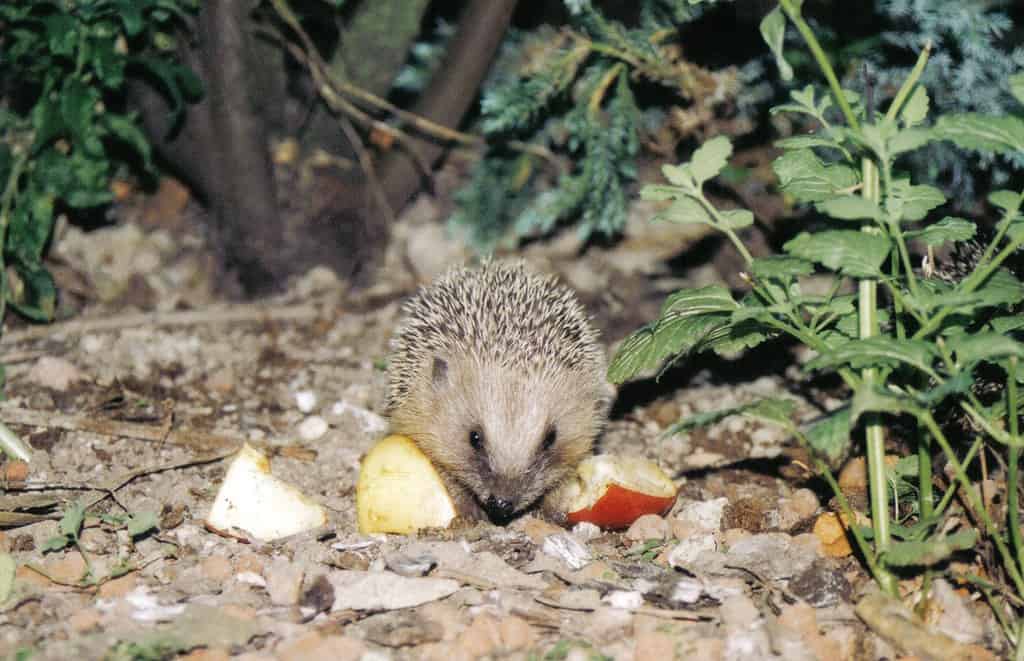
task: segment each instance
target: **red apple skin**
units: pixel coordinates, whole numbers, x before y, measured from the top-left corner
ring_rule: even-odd
[[[663,514],[671,508],[676,499],[676,493],[669,497],[655,496],[627,489],[617,484],[611,484],[603,495],[591,507],[567,513],[567,521],[572,525],[584,521],[592,523],[604,529],[623,529],[628,527],[643,514]]]

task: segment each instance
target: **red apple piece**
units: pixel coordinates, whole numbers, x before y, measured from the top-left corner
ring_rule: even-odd
[[[568,522],[573,524],[586,521],[605,529],[621,529],[627,527],[644,514],[663,514],[671,508],[676,499],[677,488],[667,474],[655,463],[642,458],[611,455],[598,455],[584,460],[577,469],[578,476],[565,489],[564,501]]]

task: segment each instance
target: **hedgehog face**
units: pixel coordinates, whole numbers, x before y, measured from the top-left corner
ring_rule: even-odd
[[[564,480],[581,459],[589,453],[603,421],[606,404],[604,385],[584,374],[565,370],[512,369],[473,355],[434,358],[429,368],[430,387],[416,389],[427,396],[413,407],[423,413],[418,421],[392,420],[397,432],[409,434],[442,470],[469,494],[496,524],[504,524],[536,503],[543,495]]]

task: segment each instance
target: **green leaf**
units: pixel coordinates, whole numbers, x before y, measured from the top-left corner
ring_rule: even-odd
[[[815,147],[824,147],[842,150],[842,146],[839,142],[833,139],[819,135],[798,135],[778,140],[773,144],[779,148],[789,150],[805,149]]]
[[[664,164],[661,169],[664,176],[670,183],[678,187],[681,187],[687,190],[692,190],[696,188],[694,177],[688,163],[685,163],[680,165]]]
[[[955,552],[973,549],[979,537],[976,530],[965,528],[955,533],[940,538],[918,541],[893,541],[888,548],[880,554],[880,559],[885,565],[893,567],[932,566],[943,562],[951,557]]]
[[[698,185],[718,175],[728,162],[728,158],[732,153],[732,144],[726,136],[717,136],[701,145],[693,154],[690,164],[691,172]]]
[[[1015,116],[989,116],[973,113],[941,116],[936,123],[935,130],[938,137],[952,142],[963,148],[991,152],[1014,154],[1024,151],[1024,120]]]
[[[880,215],[880,209],[871,201],[864,197],[857,195],[845,195],[824,200],[816,204],[816,209],[820,212],[841,220],[877,219]]]
[[[81,34],[79,27],[70,13],[58,12],[50,14],[43,18],[43,23],[45,27],[48,48],[54,55],[72,56]]]
[[[795,404],[793,400],[778,398],[766,398],[746,404],[725,409],[704,412],[692,415],[676,423],[663,432],[666,437],[709,426],[728,418],[737,415],[754,418],[770,422],[791,430],[795,428],[792,422],[792,416],[795,409]]]
[[[133,513],[127,522],[127,533],[133,538],[137,537],[145,533],[158,528],[159,522],[159,518],[154,512],[148,511]]]
[[[96,121],[96,108],[100,100],[99,94],[96,90],[77,79],[73,78],[66,82],[61,93],[60,102],[61,114],[64,122],[70,131],[76,147],[91,156],[102,156],[104,152],[97,132]]]
[[[14,266],[25,287],[22,295],[14,299],[9,300],[10,305],[23,315],[35,321],[49,322],[53,320],[55,314],[57,291],[52,275],[43,267],[39,265],[29,265],[19,262]]]
[[[906,413],[916,416],[919,412],[917,405],[908,397],[891,392],[863,386],[855,392],[851,406],[851,415],[853,420],[857,420],[863,414],[869,412],[888,413],[897,415]]]
[[[886,208],[890,215],[898,219],[913,221],[918,221],[924,218],[932,209],[945,203],[946,199],[942,192],[932,186],[924,185],[911,185],[908,179],[899,179],[892,182],[890,193],[886,201]]]
[[[913,92],[900,112],[900,116],[903,121],[905,126],[909,128],[921,123],[926,119],[929,108],[929,98],[925,86],[919,84],[915,88]]]
[[[4,552],[0,552],[0,605],[5,604],[10,598],[13,592],[17,564],[14,558],[11,554]]]
[[[722,222],[719,227],[735,230],[748,227],[754,224],[754,217],[753,213],[745,209],[733,209],[729,210],[722,210],[718,212]]]
[[[684,197],[675,200],[663,211],[655,215],[652,220],[667,220],[681,224],[699,224],[714,225],[714,220],[705,208],[695,199],[691,197]]]
[[[849,454],[852,442],[851,435],[851,428],[850,407],[846,405],[829,414],[824,418],[810,425],[804,434],[813,450],[824,457],[829,466],[834,466]]]
[[[988,200],[995,206],[1001,209],[1008,214],[1016,215],[1019,211],[1022,203],[1022,194],[1009,190],[998,190],[993,192],[988,196]]]
[[[750,268],[754,277],[758,279],[766,279],[771,278],[775,279],[788,280],[792,278],[813,274],[814,267],[810,261],[796,257],[785,255],[773,255],[768,257],[756,258],[752,263]]]
[[[110,133],[133,148],[143,160],[144,167],[151,172],[153,168],[150,145],[142,129],[128,116],[106,113],[103,117],[103,124]]]
[[[1024,344],[1008,336],[992,332],[979,332],[967,334],[958,340],[952,347],[956,355],[957,362],[966,367],[981,361],[992,361],[1013,356],[1024,359]]]
[[[852,168],[842,164],[826,165],[809,149],[788,151],[775,160],[772,167],[779,178],[782,191],[794,197],[798,202],[819,202],[830,198],[856,185],[859,181],[859,174]]]
[[[976,232],[976,225],[972,222],[962,218],[948,216],[920,230],[908,231],[903,234],[908,238],[918,238],[930,246],[938,246],[944,243],[965,241],[973,238]]]
[[[937,137],[932,130],[927,128],[907,128],[900,131],[888,141],[888,151],[893,156],[918,149]]]
[[[134,36],[141,32],[144,26],[144,17],[140,9],[135,2],[125,2],[119,4],[118,10],[117,14],[121,19],[128,37]]]
[[[608,369],[608,379],[614,383],[621,383],[641,373],[657,369],[667,359],[696,349],[715,339],[728,333],[730,313],[739,307],[725,288],[717,285],[691,290],[682,290],[670,296],[663,306],[659,319],[631,334],[620,346]]]
[[[881,274],[881,267],[890,252],[890,241],[884,236],[852,230],[829,230],[812,234],[803,232],[783,246],[784,250],[791,255],[822,264],[830,269],[854,277],[874,277]]]
[[[77,539],[85,518],[85,507],[82,501],[75,501],[67,506],[61,519],[58,525],[59,533],[71,539]]]
[[[1024,71],[1010,76],[1008,80],[1009,86],[1011,93],[1019,103],[1024,104]]]
[[[909,365],[932,377],[936,376],[932,364],[938,356],[936,349],[932,343],[921,340],[904,339],[900,340],[886,337],[873,337],[853,340],[818,356],[805,365],[806,370],[815,370],[843,366],[849,366],[855,369],[883,366],[895,367],[901,364]]]
[[[786,82],[793,78],[793,69],[785,59],[783,49],[787,21],[781,6],[776,5],[762,20],[760,24],[760,32],[766,44],[772,53],[779,70],[781,79]]]

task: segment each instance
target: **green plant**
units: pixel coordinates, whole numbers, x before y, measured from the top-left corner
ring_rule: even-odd
[[[450,222],[467,230],[473,244],[486,251],[502,240],[548,233],[560,222],[578,216],[581,235],[613,236],[625,225],[627,190],[635,176],[635,162],[645,124],[669,122],[664,111],[654,119],[642,111],[633,90],[643,83],[663,88],[681,105],[692,104],[675,110],[695,127],[710,119],[712,106],[731,97],[737,87],[735,70],[711,73],[683,59],[670,39],[679,25],[695,19],[703,9],[693,3],[665,0],[641,0],[638,26],[630,27],[607,17],[588,0],[564,0],[570,19],[561,33],[549,27],[513,36],[483,93],[481,104],[481,128],[490,145],[469,183],[455,195],[459,207]],[[506,148],[510,139],[541,145],[561,157],[562,170],[553,185],[545,188],[546,176],[537,156]]]
[[[53,318],[56,302],[54,281],[41,262],[58,212],[91,209],[111,202],[110,181],[119,168],[128,167],[145,174],[153,171],[150,146],[126,103],[126,84],[130,77],[151,81],[172,100],[174,112],[179,114],[185,101],[199,96],[199,80],[175,59],[171,29],[198,5],[195,0],[85,0],[73,3],[50,0],[8,0],[0,3],[0,268],[0,321],[8,304],[30,319],[45,321]]]
[[[774,398],[683,420],[670,431],[679,432],[739,413],[781,424],[813,451],[818,467],[848,516],[852,514],[828,467],[850,453],[853,435],[861,429],[868,466],[871,527],[850,526],[869,571],[885,591],[896,594],[896,572],[939,566],[954,553],[974,547],[979,532],[969,528],[947,532],[951,504],[958,488],[986,540],[994,544],[1011,599],[979,579],[974,583],[994,601],[1008,640],[1022,650],[1021,627],[1002,618],[1024,598],[1024,558],[1018,498],[1020,453],[1018,363],[1024,355],[1024,344],[1016,337],[1024,323],[1017,309],[1024,297],[1024,285],[1002,265],[1024,244],[1024,192],[999,190],[987,199],[1000,218],[972,273],[954,283],[929,275],[935,246],[974,238],[976,226],[967,219],[931,214],[947,200],[936,187],[912,182],[899,168],[906,156],[938,140],[1008,154],[1024,146],[1024,122],[1017,117],[946,113],[928,124],[929,95],[919,81],[931,53],[927,44],[884,113],[876,113],[869,100],[843,89],[796,0],[781,0],[760,26],[784,76],[792,74],[781,53],[787,23],[795,26],[828,83],[830,95],[819,98],[811,86],[792,92],[792,102],[773,110],[810,116],[818,126],[815,132],[779,141],[783,154],[773,163],[781,190],[799,202],[813,206],[826,221],[822,227],[802,232],[783,246],[783,254],[753,258],[739,232],[754,221],[749,210],[719,210],[706,197],[703,186],[722,172],[733,149],[727,137],[706,141],[687,163],[662,168],[668,184],[644,186],[642,197],[668,203],[659,217],[672,222],[707,224],[726,235],[745,261],[749,291],[738,299],[722,286],[680,290],[667,298],[659,318],[626,338],[609,367],[609,379],[618,383],[700,350],[729,355],[776,337],[791,337],[816,352],[804,371],[837,373],[851,393],[846,405],[806,428],[793,423],[793,402]],[[1006,457],[1009,514],[1006,521],[994,521],[971,482],[968,467],[982,446]],[[904,460],[894,472],[885,470],[884,429],[898,419],[912,429],[907,442],[917,444],[916,471]],[[964,455],[935,416],[944,407],[955,407],[974,427],[973,443]],[[996,401],[983,401],[976,390],[977,369],[998,372],[1006,390]],[[954,483],[936,495],[932,467],[938,454],[954,469]],[[833,279],[825,295],[805,291],[801,278],[816,272]],[[1024,73],[1008,81],[1018,102],[1024,104]],[[915,243],[926,253],[926,268],[918,269],[911,249]],[[896,491],[902,505],[897,521],[890,507],[890,491]]]

